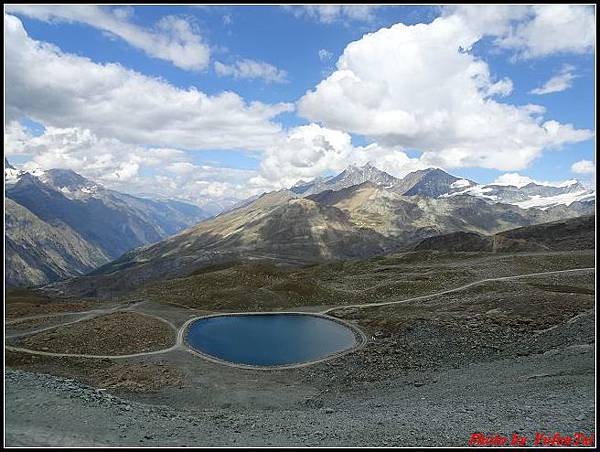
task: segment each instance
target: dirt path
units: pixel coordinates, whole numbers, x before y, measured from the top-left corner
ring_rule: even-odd
[[[515,275],[484,279],[472,282],[459,287],[443,291],[396,301],[385,302],[334,306],[318,313],[324,315],[340,309],[351,308],[359,309],[363,308],[393,305],[428,299],[442,295],[461,291],[471,287],[489,282],[566,273],[588,271],[595,271],[595,267],[582,268]],[[146,315],[156,318],[168,324],[175,332],[175,345],[160,350],[123,355],[101,355],[58,353],[41,351],[7,345],[4,346],[6,350],[44,356],[63,357],[73,357],[99,359],[120,359],[162,354],[181,349],[186,347],[184,343],[184,333],[187,326],[193,318],[188,320],[179,328],[167,320],[157,315],[140,313],[139,314]],[[80,312],[61,313],[60,315],[87,314],[79,319],[22,333],[16,333],[4,336],[9,339],[26,336],[87,320],[105,314],[121,311],[133,311],[135,307],[145,302],[141,301],[131,305],[120,305],[109,309]],[[13,322],[31,318],[12,319]]]
[[[392,301],[376,303],[369,303],[345,305],[336,306],[320,312],[323,314],[327,314],[335,310],[347,308],[363,308],[384,306],[400,304],[432,298],[442,295],[461,291],[471,287],[489,282],[508,280],[530,277],[541,276],[574,272],[589,271],[595,271],[595,267],[585,267],[587,268],[582,268],[534,273],[515,275],[493,278],[488,278],[472,282],[459,287],[429,294],[396,301]]]
[[[5,345],[5,349],[11,351],[43,356],[60,357],[88,358],[97,359],[117,359],[132,358],[167,353],[182,348],[183,338],[180,333],[180,329],[171,322],[157,315],[132,311],[135,305],[125,309],[121,309],[122,312],[134,312],[137,314],[154,318],[168,325],[175,332],[175,343],[173,346],[158,350],[131,354],[111,355],[78,354],[72,353],[59,353],[35,350],[17,346]],[[8,338],[14,338],[29,335],[72,324],[93,318],[103,314],[113,313],[119,311],[118,307],[99,311],[93,315],[89,315],[79,319],[61,324],[24,333],[18,333],[6,336]]]

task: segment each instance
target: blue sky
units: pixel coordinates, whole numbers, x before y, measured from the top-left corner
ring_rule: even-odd
[[[85,11],[77,6],[51,10],[33,6],[7,9],[16,20],[5,40],[16,55],[7,61],[7,104],[9,121],[5,135],[9,158],[17,164],[66,166],[115,188],[147,192],[158,185],[163,194],[171,194],[199,202],[200,198],[242,197],[254,191],[279,188],[294,180],[338,172],[346,163],[370,161],[397,176],[425,166],[440,166],[453,174],[488,183],[507,173],[542,181],[559,181],[576,177],[593,182],[596,177],[589,164],[595,162],[595,43],[595,10],[591,7],[552,12],[528,8],[484,6],[489,14],[430,6],[308,8],[269,6],[142,6],[127,8],[98,7]],[[140,118],[120,114],[133,106],[120,104],[122,97],[144,98],[133,84],[124,82],[130,70],[161,83],[155,93],[166,92],[165,104],[188,101],[189,92],[198,91],[215,100],[216,119],[192,106],[179,116],[161,118],[161,100],[139,103]],[[390,95],[358,97],[335,77],[350,73],[361,80],[359,85],[389,90]],[[463,75],[475,61],[486,66],[476,68],[477,76],[490,75],[481,87],[466,80],[465,97],[474,88],[478,98],[465,103],[461,98]],[[530,104],[546,110],[541,114],[527,115],[523,132],[513,114],[524,114],[523,106]],[[491,130],[467,130],[470,119],[481,113]],[[437,89],[437,73],[441,85],[448,84],[437,107],[427,92]],[[532,94],[554,76],[562,79],[546,94]],[[539,125],[552,120],[564,127],[552,134]],[[451,39],[471,44],[464,59]],[[102,74],[112,62],[121,66],[123,75]],[[79,112],[87,105],[105,112],[106,122],[87,111]],[[73,58],[86,58],[90,69],[81,73]],[[429,37],[448,45],[446,49],[428,45]],[[68,75],[51,73],[60,61],[61,70],[70,67]],[[441,16],[448,26],[435,28],[431,22]],[[19,64],[26,69],[24,80],[16,79]],[[222,97],[227,92],[234,93],[239,105]],[[443,125],[436,122],[441,109],[447,114]],[[422,61],[430,62],[424,69],[409,72]],[[252,103],[274,111],[256,113]],[[408,115],[405,122],[393,116],[399,111]],[[16,86],[10,85],[13,60]],[[67,94],[77,98],[69,103],[61,97]],[[434,67],[437,60],[454,67]],[[495,120],[507,130],[493,130]],[[170,190],[163,182],[170,178],[174,183]],[[24,63],[29,51],[34,65]],[[482,101],[486,110],[472,109]],[[44,71],[48,81],[33,72]],[[112,100],[117,82],[119,97]],[[426,133],[431,124],[440,129]],[[515,130],[515,140],[505,138]],[[501,94],[482,94],[495,89]],[[568,24],[560,19],[573,16]],[[161,133],[162,123],[170,126]],[[448,32],[448,41],[439,34]]]

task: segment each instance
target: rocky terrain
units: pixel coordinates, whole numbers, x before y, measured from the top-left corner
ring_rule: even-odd
[[[515,431],[532,439],[536,432],[592,435],[594,427],[594,317],[594,250],[583,251],[527,253],[470,253],[414,252],[366,261],[340,262],[337,268],[313,274],[332,287],[343,288],[358,299],[366,293],[373,293],[373,301],[403,302],[374,307],[313,306],[295,307],[300,310],[329,309],[329,314],[352,321],[370,337],[364,348],[327,362],[300,368],[266,372],[227,367],[198,358],[181,349],[123,359],[118,357],[98,359],[37,355],[8,350],[6,356],[6,445],[259,446],[464,446],[475,431],[511,436]],[[127,309],[164,318],[178,327],[188,318],[208,312],[201,309],[214,307],[207,302],[182,307],[163,298],[123,305]],[[496,279],[436,297],[436,292],[486,278]],[[101,351],[122,354],[127,342],[113,340]],[[81,321],[79,336],[93,324]],[[236,273],[242,287],[249,285]],[[410,300],[415,297],[428,294],[430,298]],[[231,281],[223,274],[215,280]],[[499,280],[504,275],[518,277]]]
[[[304,196],[289,190],[268,193],[153,245],[140,247],[84,276],[34,289],[9,289],[6,293],[6,445],[56,446],[464,446],[477,431],[510,436],[516,432],[533,440],[536,433],[594,434],[595,318],[595,217],[568,218],[594,206],[578,202],[542,208],[525,208],[469,195],[435,196],[426,194],[464,187],[466,183],[426,171],[406,184],[420,194],[406,195],[370,181]],[[286,370],[250,370],[220,365],[190,353],[182,337],[184,325],[192,318],[217,312],[286,311],[318,312],[354,323],[368,338],[365,345],[333,360]]]
[[[116,347],[123,354],[127,354],[157,350],[174,345],[172,328],[167,324],[153,318],[130,312],[116,312],[65,326],[61,328],[43,331],[25,337],[16,344],[22,347],[45,351],[51,351],[61,353],[90,354],[100,355],[113,353]],[[91,337],[89,331],[93,331]]]

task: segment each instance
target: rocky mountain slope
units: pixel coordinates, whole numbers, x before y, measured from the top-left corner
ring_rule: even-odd
[[[400,180],[387,173],[378,169],[370,164],[360,167],[352,165],[336,176],[317,178],[310,182],[300,181],[289,190],[303,196],[307,196],[329,190],[336,191],[369,181],[375,184],[390,188],[397,184]]]
[[[515,252],[522,251],[539,251],[543,250],[560,251],[594,249],[595,245],[595,217],[590,215],[513,229],[492,235],[486,236],[472,232],[465,232],[461,231],[425,239],[416,246],[414,250],[463,251]]]
[[[139,246],[158,241],[206,218],[207,214],[196,206],[178,201],[144,199],[108,189],[69,170],[54,169],[33,174],[15,169],[9,164],[5,170],[5,199],[10,201],[10,223],[7,222],[7,237],[11,237],[12,258],[6,262],[6,274],[10,284],[39,284],[86,272],[121,255],[125,252]],[[36,234],[25,235],[23,229],[34,223],[37,228],[52,236],[52,240]],[[53,248],[50,242],[61,245]],[[35,254],[30,252],[37,247]],[[79,256],[80,250],[85,256]],[[64,239],[60,240],[61,233]]]
[[[368,182],[404,196],[420,196],[430,198],[448,198],[467,195],[493,203],[511,204],[525,209],[530,208],[546,209],[561,206],[569,206],[575,203],[583,204],[581,211],[585,212],[590,206],[595,204],[595,192],[574,180],[557,185],[532,183],[519,187],[510,185],[480,184],[474,181],[453,176],[438,168],[430,168],[412,172],[401,178],[394,177],[370,164],[361,167],[351,166],[337,176],[317,178],[310,182],[300,181],[289,190],[301,196],[310,196],[326,191],[335,191]]]
[[[105,297],[136,287],[148,281],[182,276],[209,265],[241,260],[274,260],[282,263],[299,264],[336,259],[360,258],[382,254],[397,248],[397,243],[371,229],[359,227],[342,210],[304,198],[298,198],[288,189],[263,195],[251,204],[200,223],[195,227],[155,244],[130,252],[95,271],[89,276],[53,286],[61,291]]]
[[[5,204],[5,278],[6,286],[38,285],[88,272],[98,266],[108,261],[109,257],[85,240],[79,234],[66,224],[58,221],[53,224],[45,222],[27,209],[7,197]]]
[[[361,227],[370,228],[387,237],[391,237],[405,245],[415,242],[422,238],[454,231],[466,231],[482,234],[490,234],[521,226],[545,222],[580,215],[579,209],[564,207],[553,209],[523,209],[510,204],[498,203],[490,203],[476,197],[466,195],[449,197],[404,196],[368,182],[363,184],[334,192],[328,191],[308,197],[317,202],[335,207],[347,213],[354,223]]]
[[[351,166],[337,176],[266,194],[241,203],[235,208],[157,243],[133,250],[95,271],[89,277],[54,286],[79,295],[109,296],[144,284],[148,281],[183,276],[209,265],[242,260],[267,259],[282,263],[298,264],[340,259],[363,258],[410,249],[425,238],[459,232],[485,236],[516,228],[594,213],[594,200],[524,208],[519,206],[514,195],[509,203],[474,195],[469,189],[478,186],[475,182],[452,176],[439,169],[418,171],[398,179],[370,165],[362,167]],[[24,205],[44,221],[62,220],[95,246],[103,243],[103,252],[111,257],[141,244],[154,242],[172,230],[160,229],[160,220],[145,200],[111,192],[72,174],[61,172],[48,172],[37,177],[25,175],[9,191],[9,196]],[[528,187],[518,199],[535,196],[559,196],[578,187]]]
[[[474,182],[456,177],[449,174],[438,168],[428,168],[428,169],[416,171],[408,174],[403,179],[399,180],[393,188],[393,191],[408,196],[419,195],[429,197],[438,197],[452,191],[458,187],[462,187],[466,184],[472,185],[476,185]]]
[[[181,277],[208,266],[229,262],[266,259],[281,263],[300,264],[340,259],[359,259],[411,249],[424,238],[460,231],[483,235],[493,234],[522,226],[536,224],[579,215],[565,205],[558,209],[524,209],[511,204],[491,203],[477,197],[466,195],[448,197],[406,196],[369,181],[338,190],[330,190],[303,197],[288,189],[263,195],[254,201],[202,223],[156,244],[129,252],[117,260],[100,268],[87,278],[81,278],[54,286],[57,290],[80,295],[110,297],[154,280]]]

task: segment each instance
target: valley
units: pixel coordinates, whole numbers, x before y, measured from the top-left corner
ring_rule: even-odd
[[[589,4],[46,4],[7,3],[4,7],[4,447],[9,448],[416,448],[462,448],[472,446],[595,446],[596,411],[596,6]]]
[[[594,407],[584,402],[593,396],[594,316],[594,250],[508,253],[418,251],[352,262],[341,262],[301,268],[280,268],[264,263],[243,263],[225,268],[203,269],[192,283],[208,288],[223,283],[205,298],[192,295],[186,303],[183,293],[193,294],[186,280],[172,280],[159,297],[155,287],[115,300],[96,313],[92,320],[83,320],[63,329],[53,329],[8,339],[9,400],[23,400],[23,390],[34,394],[25,404],[10,404],[15,433],[22,417],[36,405],[69,394],[64,426],[48,430],[41,419],[27,417],[35,428],[15,441],[51,443],[159,445],[375,445],[463,444],[477,426],[527,433],[544,428],[591,431]],[[157,353],[136,345],[123,334],[133,337],[148,331],[163,331],[148,323],[161,319],[179,329],[188,319],[214,312],[290,310],[325,313],[353,323],[368,335],[366,346],[343,356],[311,366],[272,371],[237,369],[201,359],[176,344],[176,330],[169,330]],[[64,299],[47,297],[35,309],[63,313]],[[7,324],[8,337],[44,328],[44,323],[33,325]],[[28,299],[23,293],[12,301],[9,291],[7,301],[13,312],[25,313]],[[104,348],[89,350],[92,330],[107,332]],[[279,287],[286,287],[288,299],[268,293]],[[218,296],[236,293],[248,293],[246,306],[241,298]],[[67,348],[59,346],[61,336],[70,337]],[[437,423],[426,422],[424,416],[440,417]],[[104,311],[130,313],[130,319]],[[34,391],[30,384],[43,385],[43,391]],[[170,433],[157,435],[158,424]],[[88,318],[88,309],[74,319]],[[91,352],[101,358],[77,356]],[[144,423],[136,420],[143,413]]]
[[[335,177],[261,195],[153,244],[148,243],[86,273],[33,288],[7,288],[5,301],[6,373],[9,422],[7,444],[172,446],[463,445],[479,429],[535,435],[540,430],[593,431],[593,395],[595,339],[595,204],[593,199],[525,208],[505,202],[516,190],[505,191],[502,203],[461,192],[467,183],[440,170],[414,172],[400,181],[368,165],[349,168]],[[320,359],[277,368],[251,368],[217,360],[193,350],[187,340],[188,328],[195,319],[223,314],[280,313],[289,312],[322,315],[351,326],[361,338],[353,347]],[[548,197],[568,195],[570,187],[549,189]]]

